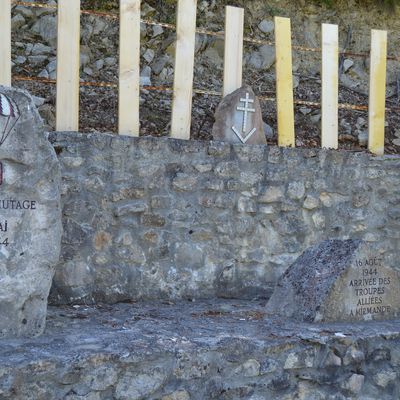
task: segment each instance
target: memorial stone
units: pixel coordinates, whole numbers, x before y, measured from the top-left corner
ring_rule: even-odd
[[[0,87],[0,304],[0,337],[36,336],[44,331],[47,306],[47,299],[54,272],[54,267],[59,259],[62,229],[61,220],[60,189],[60,174],[56,154],[45,136],[41,119],[29,94],[24,91]]]
[[[375,320],[385,320],[397,318],[400,314],[400,275],[393,265],[388,265],[383,252],[377,245],[371,245],[359,240],[328,240],[306,250],[284,274],[280,279],[267,305],[267,312],[300,321],[309,322],[349,322]]]
[[[255,144],[267,144],[265,136],[261,110],[259,101],[250,86],[243,86],[225,97],[219,105],[215,114],[215,121],[212,133],[214,140],[223,141],[232,143]]]

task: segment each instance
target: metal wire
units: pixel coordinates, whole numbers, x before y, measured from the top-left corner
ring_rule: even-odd
[[[46,84],[56,84],[56,80],[52,79],[22,76],[17,75],[12,77],[14,81],[25,81],[36,82]],[[80,86],[87,87],[101,87],[114,89],[118,89],[118,84],[111,82],[101,82],[90,81],[86,82],[80,82]],[[362,105],[343,103],[339,103],[338,108],[343,110],[362,111],[368,111],[368,105]],[[141,86],[141,90],[148,91],[173,92],[173,88],[166,86]],[[295,99],[293,104],[300,106],[306,106],[316,108],[321,108],[321,102],[314,102],[297,99]],[[193,93],[201,95],[217,96],[222,96],[222,92],[194,88]],[[276,97],[258,96],[261,101],[270,102],[276,102]],[[400,107],[387,107],[386,112],[400,112]]]
[[[11,3],[15,6],[21,6],[33,8],[45,8],[54,10],[58,10],[56,5],[51,5],[35,2],[28,2],[15,0]],[[81,10],[81,14],[98,16],[117,20],[119,19],[119,15],[115,13],[94,11],[92,10]],[[155,21],[148,19],[141,19],[141,23],[153,26],[160,26],[167,29],[176,30],[176,26],[172,24]],[[275,46],[274,42],[266,40],[244,37],[243,41],[251,44]],[[224,32],[216,32],[201,28],[196,28],[197,33],[215,37],[224,38]],[[317,53],[321,53],[321,48],[305,47],[306,46],[293,45],[292,48],[296,51],[300,51]],[[367,58],[371,55],[368,53],[355,53],[347,51],[340,51],[339,54],[344,56],[348,56],[360,58]],[[387,60],[396,61],[400,61],[400,57],[392,56],[387,56]]]
[[[44,8],[53,10],[57,10],[57,6],[42,3],[19,1],[15,0],[11,3],[15,6],[20,6],[34,8]],[[56,84],[56,80],[44,78],[21,76],[13,76],[14,81],[32,81],[47,84]],[[110,82],[80,82],[80,86],[93,87],[101,87],[117,89],[119,84]],[[113,13],[101,12],[89,10],[81,10],[81,14],[98,16],[118,20],[120,15]],[[364,111],[368,110],[368,105],[358,105],[342,103],[338,105],[338,108],[343,110]],[[172,30],[176,30],[176,26],[172,24],[155,21],[147,19],[141,19],[142,23],[153,26],[160,26]],[[243,42],[259,45],[265,45],[274,46],[275,44],[270,41],[245,37]],[[224,37],[224,32],[216,32],[207,30],[203,28],[197,28],[196,33],[222,38]],[[143,86],[141,90],[154,91],[159,91],[172,92],[174,88],[163,86]],[[296,99],[293,104],[319,108],[321,107],[321,103]],[[196,94],[215,96],[222,96],[222,92],[200,89],[195,89],[192,91]],[[322,48],[315,48],[293,45],[292,48],[296,51],[300,51],[320,53]],[[360,57],[365,58],[369,57],[369,53],[355,53],[344,51],[339,54],[346,56]],[[276,98],[273,97],[259,96],[259,100],[270,102],[276,102]],[[392,112],[399,112],[400,108],[388,107],[385,111]],[[388,56],[388,60],[400,61],[400,57]]]

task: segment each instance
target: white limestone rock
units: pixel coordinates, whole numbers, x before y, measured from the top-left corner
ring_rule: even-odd
[[[33,336],[40,334],[44,331],[47,306],[47,300],[54,272],[54,268],[59,258],[62,228],[61,221],[60,190],[60,175],[58,162],[54,150],[45,137],[41,119],[30,95],[24,91],[0,87],[0,160],[1,164],[0,207],[0,337]]]

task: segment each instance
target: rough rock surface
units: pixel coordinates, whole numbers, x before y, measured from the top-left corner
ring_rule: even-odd
[[[374,319],[390,319],[397,318],[400,313],[400,278],[398,272],[387,266],[384,258],[377,247],[364,243],[359,240],[328,240],[307,249],[285,273],[280,279],[267,306],[268,312],[306,322],[347,321],[358,321]]]
[[[0,118],[1,132],[10,133],[0,146],[0,159],[3,171],[3,182],[0,188],[0,337],[9,336],[27,336],[40,334],[44,330],[48,295],[54,273],[54,268],[59,260],[61,237],[60,173],[59,166],[54,150],[45,136],[41,119],[28,92],[0,87],[0,93],[7,96],[2,98],[2,114]],[[15,114],[7,125],[8,115]],[[15,128],[10,130],[15,121]]]
[[[266,140],[260,104],[258,99],[250,86],[243,86],[232,93],[224,97],[218,107],[215,114],[215,121],[212,132],[213,139],[226,142],[233,143],[260,144],[267,144]]]
[[[292,322],[265,314],[265,304],[257,302],[211,300],[198,302],[182,302],[175,304],[149,303],[119,304],[114,306],[78,307],[49,308],[48,324],[44,336],[27,341],[19,340],[4,340],[0,342],[0,398],[4,400],[197,400],[373,400],[397,400],[400,392],[400,321],[341,324],[311,324]]]
[[[346,239],[351,238],[380,243],[390,265],[396,265],[399,248],[400,213],[397,206],[400,202],[400,157],[373,157],[367,154],[321,150],[285,149],[262,145],[258,146],[235,145],[218,142],[183,141],[166,138],[131,138],[100,134],[54,133],[51,137],[62,167],[62,185],[64,234],[61,261],[57,270],[52,291],[52,301],[64,304],[76,301],[95,302],[112,302],[130,299],[163,299],[222,297],[251,298],[270,297],[278,279],[291,264],[310,246],[330,238]]]

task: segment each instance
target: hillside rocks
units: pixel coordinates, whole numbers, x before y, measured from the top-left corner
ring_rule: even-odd
[[[278,15],[292,17],[293,45],[309,47],[320,47],[321,22],[339,23],[341,40],[340,47],[350,52],[368,54],[370,47],[370,27],[400,32],[400,24],[396,16],[375,8],[340,2],[332,9],[311,3],[295,3],[288,0],[275,1],[273,8],[259,0],[245,3],[245,36],[266,41],[259,45],[246,42],[244,48],[244,82],[253,86],[256,94],[274,97],[275,83],[275,68],[274,29],[273,16]],[[56,79],[56,10],[18,6],[13,8],[13,73],[51,79]],[[81,79],[87,81],[117,82],[118,77],[118,19],[92,15],[82,15],[81,30]],[[141,85],[172,86],[173,78],[175,31],[165,27],[142,23],[141,28]],[[224,50],[224,43],[221,37],[197,34],[196,42],[195,87],[221,91]],[[369,64],[368,58],[348,55],[340,60],[341,102],[367,104]],[[295,95],[303,100],[320,101],[320,52],[312,52],[296,49],[293,53],[293,63]],[[154,126],[163,130],[170,120],[171,99],[158,93],[141,91],[141,102],[144,106],[142,114],[144,133],[155,134]],[[84,126],[91,118],[86,115],[97,115],[92,111],[95,107],[108,114],[103,120],[106,129],[116,130],[116,93],[109,89],[103,93],[105,100],[98,100],[98,105],[92,100],[101,90],[86,87],[81,90],[85,112],[81,114]],[[211,99],[204,96],[196,96],[193,109],[194,122],[193,130],[199,138],[211,138],[212,116],[219,99]],[[197,26],[215,32],[223,31],[224,7],[220,2],[204,0],[199,3]],[[142,18],[175,24],[176,2],[166,1],[161,9],[152,2],[141,3]],[[300,132],[304,130],[305,140],[299,137],[297,145],[314,144],[307,139],[320,136],[320,119],[310,120],[311,115],[297,114],[296,127]],[[47,124],[47,129],[54,129],[54,111],[55,95],[53,87],[42,86],[34,93],[46,98],[46,105],[39,109]],[[341,112],[339,117],[350,125],[350,132],[339,131],[343,138],[365,147],[363,136],[358,140],[360,132],[355,124],[359,115]],[[397,72],[395,63],[388,62],[388,97],[397,94]],[[272,103],[262,102],[264,121],[276,113]],[[392,34],[389,41],[389,54],[394,54],[400,41]],[[388,126],[388,135],[393,140],[392,133],[399,122],[395,120]],[[147,111],[161,106],[162,113],[156,116]],[[82,0],[82,9],[90,5],[88,1]],[[276,128],[276,117],[272,116],[271,124]],[[27,83],[18,83],[23,87],[33,89]],[[50,0],[48,4],[54,8],[57,2]],[[116,0],[114,13],[119,12]]]

